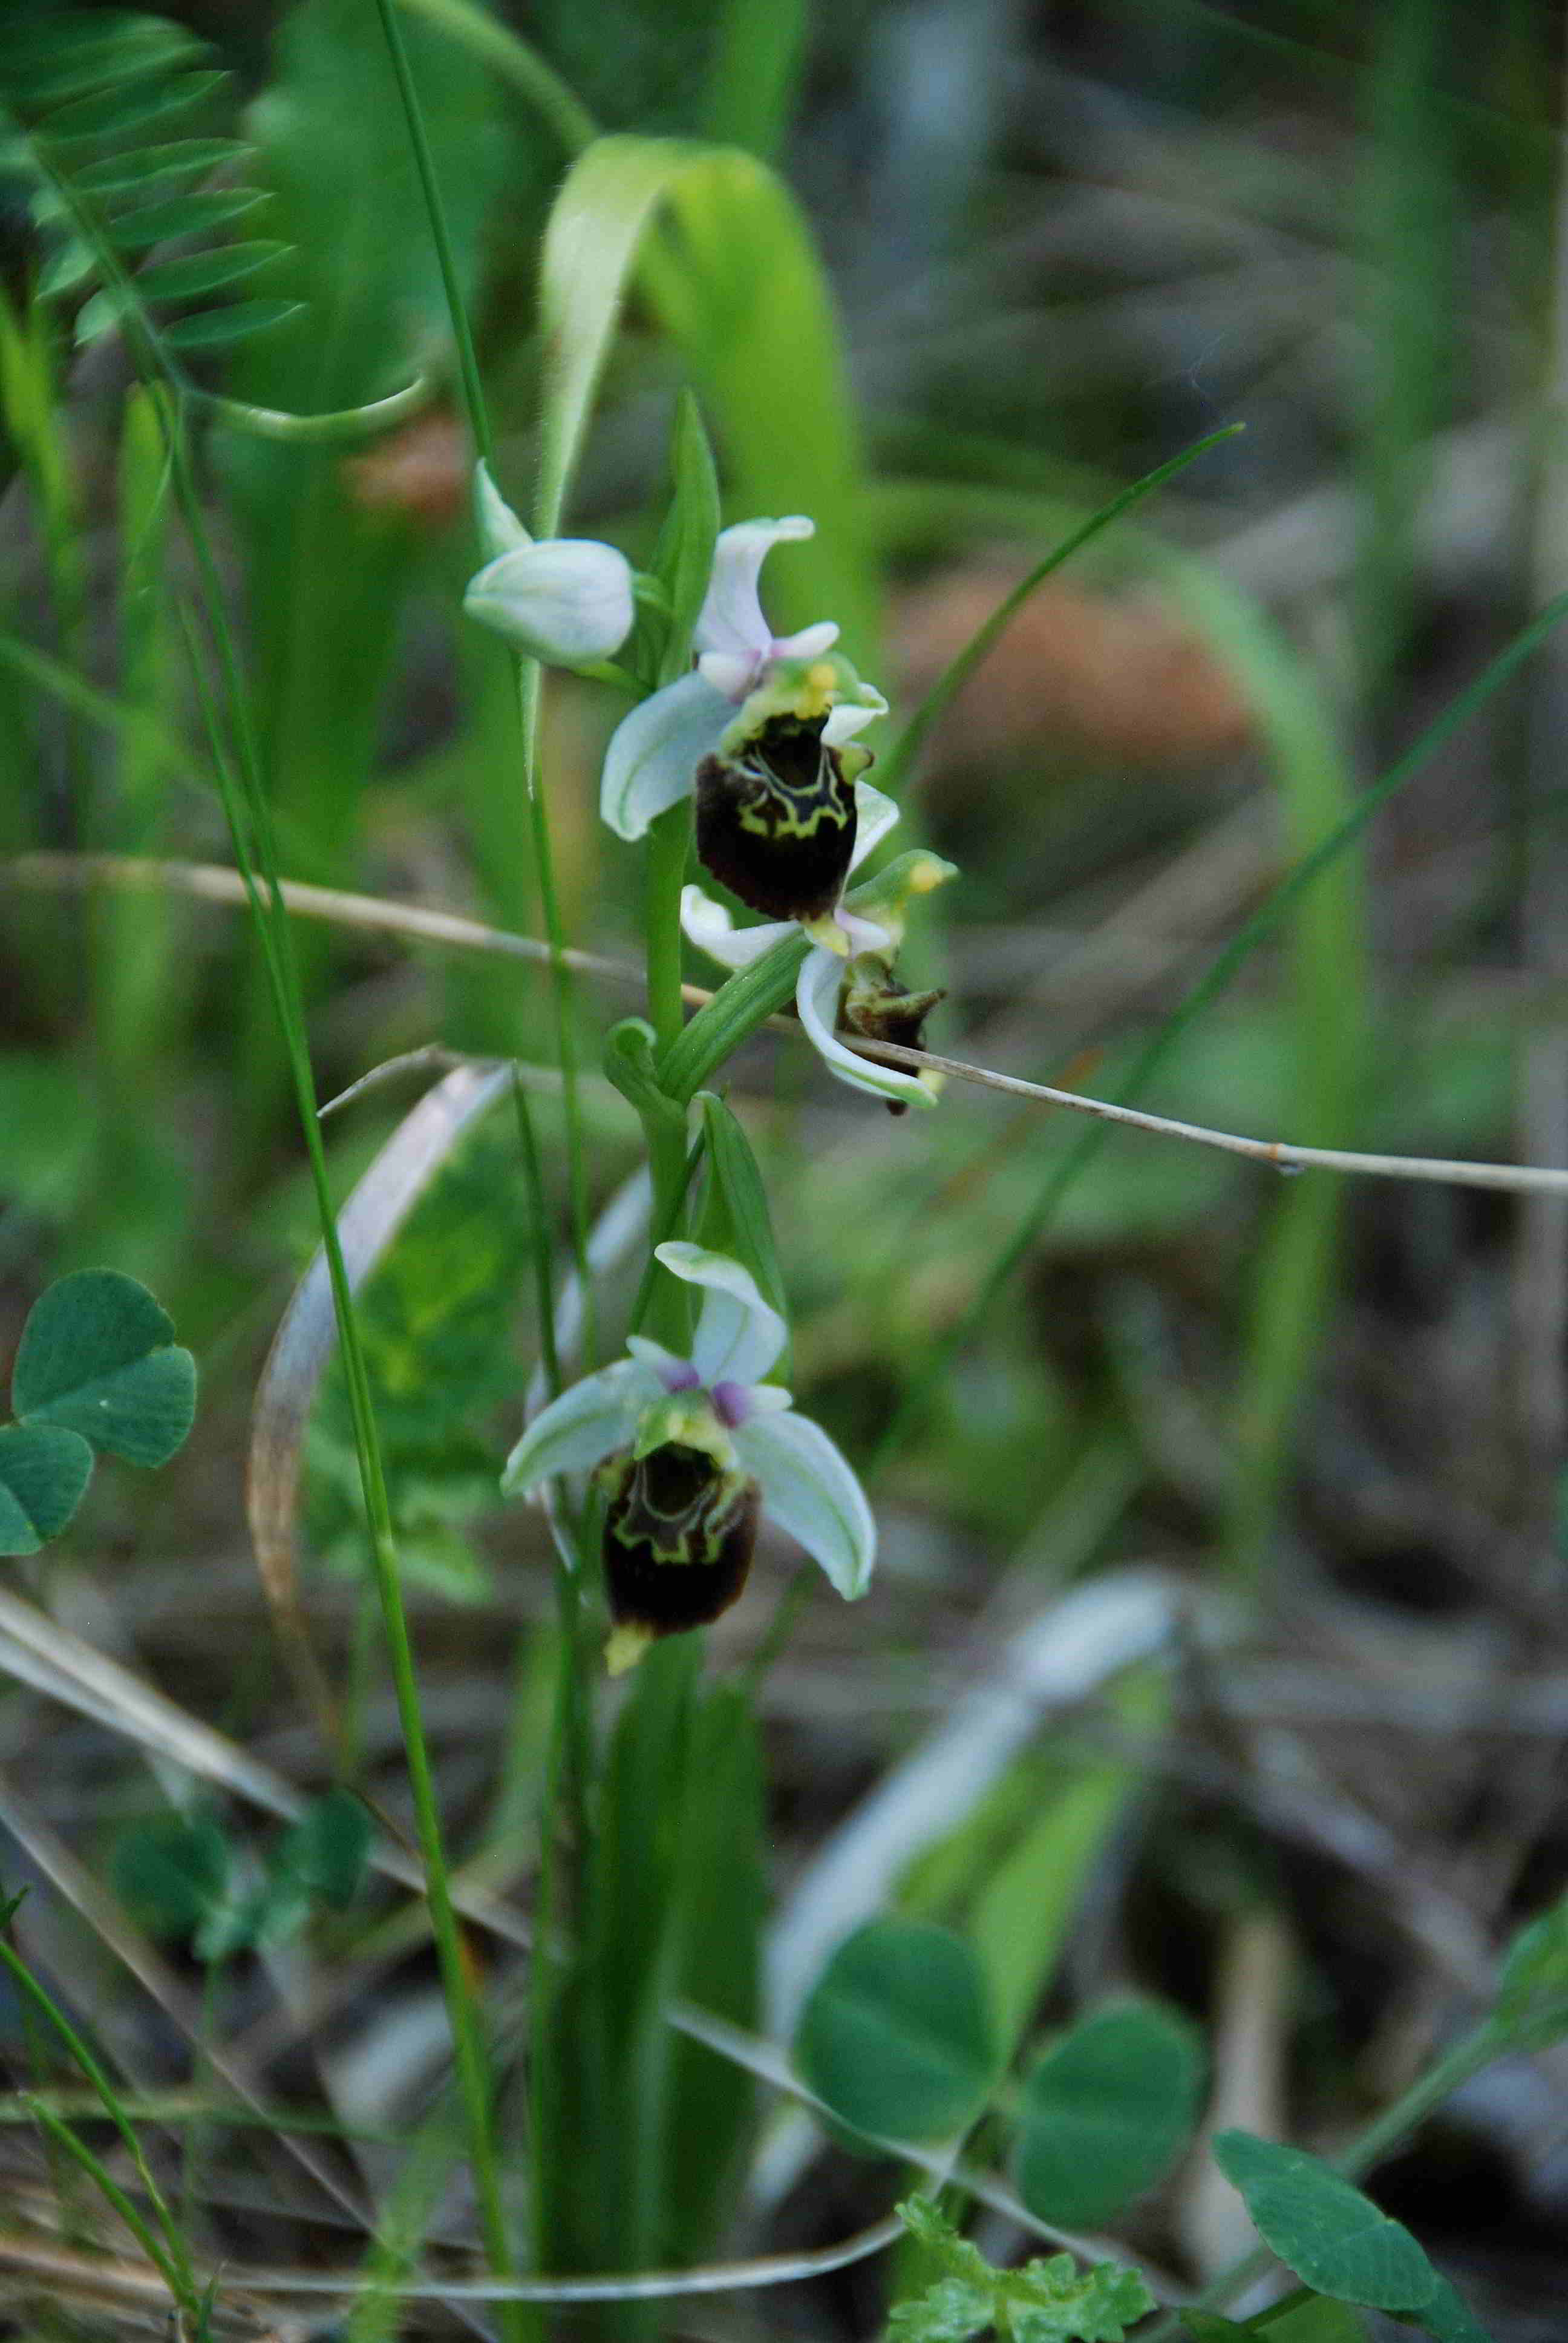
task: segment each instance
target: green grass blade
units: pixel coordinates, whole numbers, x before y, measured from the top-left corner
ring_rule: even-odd
[[[1226,990],[1253,950],[1276,930],[1301,897],[1336,862],[1386,803],[1412,782],[1450,739],[1474,717],[1568,614],[1568,593],[1556,598],[1519,632],[1320,844],[1300,860],[1215,959],[1207,972],[1153,1034],[1117,1096],[1119,1102],[1131,1102],[1170,1055],[1191,1023]],[[1000,1250],[961,1319],[935,1344],[908,1384],[878,1446],[869,1471],[884,1465],[923,1420],[931,1396],[952,1362],[983,1323],[1003,1287],[1041,1234],[1076,1178],[1095,1158],[1111,1126],[1090,1122],[1054,1163],[1029,1211]]]

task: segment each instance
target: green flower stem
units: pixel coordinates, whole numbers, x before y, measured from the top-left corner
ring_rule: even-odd
[[[588,1255],[588,1209],[576,1051],[572,1028],[574,991],[564,957],[565,944],[546,812],[538,783],[538,720],[541,677],[538,662],[520,657],[516,660],[526,796],[536,872],[550,956],[558,1060],[562,1078],[573,1252],[583,1297],[583,1356],[591,1368],[597,1354],[597,1315]],[[493,457],[493,441],[478,366],[421,107],[393,0],[375,0],[399,90],[442,282],[459,368],[469,429],[476,452],[488,466]],[[537,1160],[537,1151],[525,1151],[525,1163]],[[543,1231],[542,1194],[532,1199],[541,1210],[540,1227]],[[530,1111],[523,1100],[518,1110],[525,1118]]]
[[[175,491],[201,573],[234,727],[246,808],[256,832],[267,901],[260,898],[233,773],[215,731],[214,762],[236,856],[262,937],[268,977],[286,1046],[318,1212],[350,1402],[372,1559],[401,1727],[431,1924],[453,2044],[454,2061],[467,2122],[475,2188],[491,2269],[497,2277],[515,2276],[502,2200],[487,2064],[453,1903],[410,1638],[401,1596],[397,1554],[367,1372],[342,1252],[320,1129],[288,917],[277,881],[277,860],[260,760],[211,545],[191,468],[182,415],[166,393],[158,400]],[[508,2307],[507,2331],[519,2338],[529,2331],[519,2308]],[[205,677],[198,659],[194,672],[205,691]]]
[[[648,834],[644,908],[648,1009],[658,1052],[667,1052],[679,1041],[684,1022],[679,906],[689,858],[690,815],[683,802],[657,818]],[[644,1121],[653,1192],[648,1251],[678,1232],[679,1212],[688,1183],[687,1152],[683,1128],[651,1115]],[[654,1336],[678,1351],[687,1349],[690,1328],[689,1287],[656,1267],[649,1300]]]
[[[598,1324],[596,1290],[588,1252],[590,1218],[573,1019],[575,1009],[575,985],[565,958],[566,940],[555,880],[547,809],[541,789],[539,744],[542,670],[538,660],[518,657],[517,666],[525,790],[536,872],[550,960],[557,1057],[561,1075],[573,1255],[582,1296],[582,1363],[588,1370],[598,1363]]]
[[[660,1053],[673,1048],[684,1025],[680,915],[680,898],[688,867],[690,825],[689,809],[683,801],[655,820],[648,835],[645,902],[645,921],[648,1011]]]

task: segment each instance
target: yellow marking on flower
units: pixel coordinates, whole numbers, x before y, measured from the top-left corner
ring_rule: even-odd
[[[924,894],[932,891],[945,881],[950,867],[935,858],[925,858],[914,864],[910,871],[907,883],[910,893]]]
[[[826,949],[839,957],[846,959],[849,956],[849,939],[832,914],[825,914],[799,923],[803,931],[812,943]]]
[[[604,1646],[604,1655],[607,1671],[612,1678],[626,1673],[641,1660],[656,1638],[652,1630],[640,1623],[626,1622],[614,1627]]]

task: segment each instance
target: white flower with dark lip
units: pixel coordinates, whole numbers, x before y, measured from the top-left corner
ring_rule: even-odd
[[[806,517],[795,516],[777,520],[756,520],[725,529],[718,538],[711,578],[693,639],[698,659],[694,671],[653,694],[622,720],[608,746],[603,773],[600,812],[610,828],[628,841],[642,837],[656,818],[693,790],[699,763],[757,729],[769,709],[793,704],[802,717],[826,717],[820,738],[825,749],[839,750],[887,709],[885,699],[832,652],[839,628],[829,620],[784,637],[775,637],[760,608],[758,588],[762,562],[773,544],[811,537],[815,525]]]
[[[728,910],[697,885],[688,885],[681,895],[681,924],[689,940],[730,970],[745,968],[801,927],[812,942],[797,980],[795,1001],[802,1027],[829,1071],[839,1081],[898,1105],[932,1106],[938,1101],[939,1082],[936,1075],[910,1073],[859,1056],[836,1032],[840,993],[846,979],[860,970],[888,971],[901,940],[902,911],[900,904],[875,905],[876,917],[854,911],[841,900],[829,918],[803,923],[778,921],[737,929]],[[895,803],[862,779],[854,784],[859,822],[850,871],[869,857],[900,819]],[[916,864],[909,875],[907,892],[923,893],[952,874],[952,866],[930,855]]]
[[[634,578],[630,565],[618,549],[597,541],[571,539],[534,540],[497,488],[487,466],[477,466],[477,516],[488,559],[469,583],[464,597],[464,609],[528,655],[550,664],[581,668],[613,656],[630,634],[635,618]]]
[[[705,1506],[716,1493],[732,1508],[723,1525],[740,1538],[743,1550],[711,1560],[687,1545],[642,1574],[629,1594],[618,1586],[607,1539],[607,1583],[618,1627],[608,1650],[612,1667],[628,1665],[655,1634],[709,1618],[739,1593],[749,1560],[757,1502],[820,1564],[837,1591],[850,1600],[865,1593],[875,1555],[875,1527],[865,1496],[849,1463],[820,1427],[794,1412],[789,1393],[762,1380],[778,1358],[787,1335],[783,1319],[762,1298],[750,1274],[732,1259],[688,1242],[669,1242],[656,1248],[656,1257],[672,1274],[704,1290],[689,1358],[639,1335],[628,1338],[628,1356],[581,1380],[540,1412],[513,1451],[503,1475],[503,1491],[518,1494],[548,1479],[588,1470],[618,1455],[630,1466],[661,1455],[691,1458],[700,1466]],[[705,1606],[700,1580],[722,1568],[729,1574],[720,1599]],[[650,1578],[683,1606],[676,1617],[648,1594]]]

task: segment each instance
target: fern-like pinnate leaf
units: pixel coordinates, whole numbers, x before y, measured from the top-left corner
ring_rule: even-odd
[[[969,2338],[992,2331],[1005,2343],[1124,2343],[1129,2329],[1157,2307],[1140,2273],[1108,2261],[1081,2272],[1069,2253],[1031,2260],[1019,2269],[999,2270],[989,2264],[976,2247],[958,2233],[930,2200],[916,2197],[897,2207],[907,2228],[931,2255],[943,2273],[918,2298],[897,2305],[889,2315],[889,2331],[898,2343],[969,2343]]]
[[[263,270],[287,247],[254,233],[268,194],[245,178],[253,150],[213,123],[230,84],[206,41],[182,26],[144,13],[46,5],[0,26],[0,173],[22,180],[43,253],[36,287],[42,298],[77,301],[76,340],[83,345],[134,321],[172,372],[181,352],[222,352],[297,312],[297,303],[258,297],[247,284],[245,299],[230,300],[230,287]],[[239,242],[226,234],[241,223]]]

